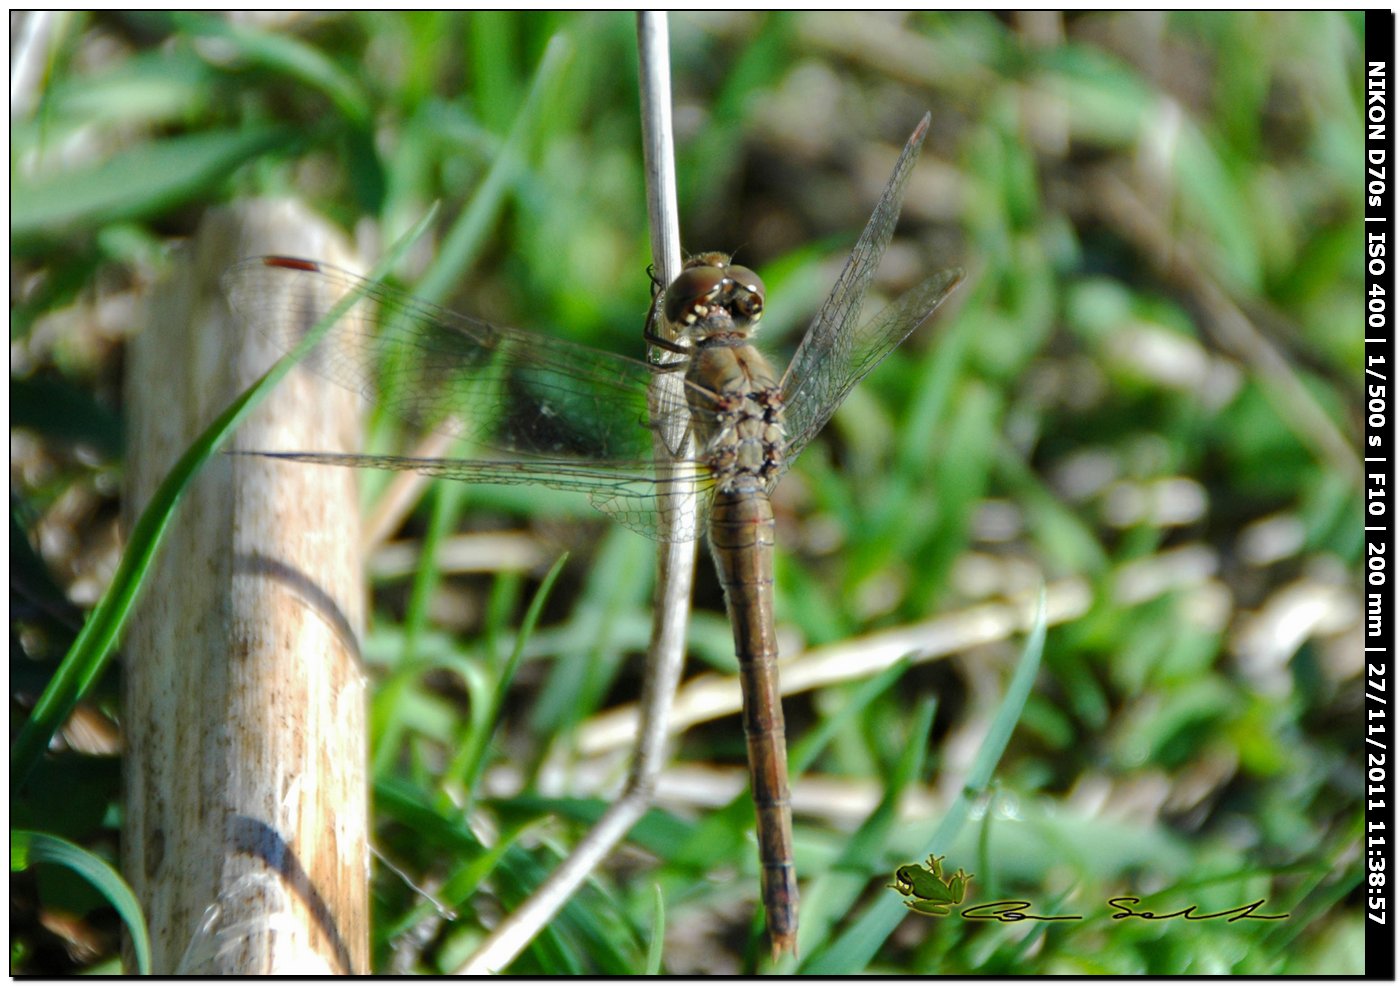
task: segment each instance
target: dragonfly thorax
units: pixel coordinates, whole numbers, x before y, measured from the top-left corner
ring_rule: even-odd
[[[782,470],[785,438],[781,389],[766,358],[752,345],[713,337],[697,341],[687,370],[688,392],[701,456],[715,476],[721,492],[749,492],[769,489]]]

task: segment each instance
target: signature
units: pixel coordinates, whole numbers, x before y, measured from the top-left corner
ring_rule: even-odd
[[[893,883],[886,886],[899,892],[906,907],[915,912],[932,917],[948,916],[962,902],[973,876],[960,868],[950,875],[945,875],[942,866],[944,857],[929,855],[926,864],[911,864],[896,868]],[[1286,919],[1290,914],[1259,914],[1255,912],[1266,903],[1263,898],[1235,907],[1209,913],[1198,913],[1198,905],[1192,904],[1178,910],[1166,913],[1136,909],[1131,905],[1141,905],[1142,898],[1134,896],[1118,896],[1107,900],[1106,905],[1113,910],[1111,920],[1138,919],[1146,922],[1179,919],[1190,921],[1226,920],[1228,924],[1247,919],[1269,921]],[[1023,921],[1084,921],[1084,915],[1044,915],[1030,912],[1031,900],[1000,900],[967,907],[957,912],[966,920],[1012,923]]]
[[[1111,915],[1112,920],[1138,919],[1146,921],[1156,921],[1180,918],[1189,921],[1226,920],[1229,924],[1243,919],[1258,920],[1282,920],[1290,914],[1255,914],[1266,901],[1262,898],[1237,907],[1210,913],[1198,913],[1196,904],[1168,913],[1159,913],[1149,910],[1136,910],[1130,905],[1142,903],[1141,898],[1125,896],[1111,898],[1105,903],[1116,912]],[[1022,921],[1053,921],[1084,920],[1084,915],[1042,915],[1029,912],[1032,902],[1021,900],[1003,900],[971,906],[958,912],[964,919],[1010,923]]]

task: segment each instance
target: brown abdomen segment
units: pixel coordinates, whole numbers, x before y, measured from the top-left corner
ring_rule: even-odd
[[[756,813],[763,896],[774,957],[785,951],[795,951],[798,895],[792,858],[791,817],[784,722],[777,673],[777,650],[774,625],[773,582],[774,523],[771,503],[764,491],[717,493],[710,519],[710,541],[734,634],[743,698],[743,720]]]

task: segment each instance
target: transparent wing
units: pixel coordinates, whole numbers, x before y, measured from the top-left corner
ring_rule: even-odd
[[[670,530],[689,530],[698,538],[708,517],[714,478],[708,471],[692,463],[694,470],[678,468],[672,477],[657,478],[654,461],[589,463],[583,460],[536,458],[506,461],[367,455],[315,452],[255,452],[242,454],[314,464],[414,472],[463,482],[502,485],[533,484],[564,491],[586,493],[592,505],[626,527],[655,540],[670,540]],[[687,510],[691,514],[685,523],[660,524],[665,511]],[[699,495],[691,499],[685,496],[692,482]]]
[[[828,362],[805,378],[805,386],[786,408],[787,439],[786,460],[789,464],[825,425],[856,384],[929,317],[938,306],[963,279],[962,269],[953,268],[938,272],[904,294],[858,330],[844,335],[829,346]]]
[[[240,262],[225,273],[223,284],[233,309],[281,348],[289,351],[312,325],[350,291],[362,291],[361,299],[331,330],[307,362],[314,371],[358,393],[409,424],[469,439],[481,447],[514,454],[637,460],[651,458],[650,428],[655,424],[647,408],[647,391],[655,371],[645,363],[560,340],[494,325],[435,306],[328,264],[271,256]],[[663,416],[689,415],[683,401],[660,412]]]
[[[239,262],[225,273],[222,284],[234,310],[281,348],[289,351],[314,324],[351,291],[363,292],[358,302],[329,331],[305,363],[317,373],[366,397],[406,423],[467,439],[480,448],[512,456],[508,461],[447,460],[289,452],[276,457],[328,464],[411,471],[469,481],[501,484],[532,483],[589,494],[592,503],[634,530],[658,539],[658,510],[681,479],[657,479],[651,430],[669,422],[688,423],[690,411],[683,396],[652,413],[648,409],[648,389],[657,370],[645,363],[568,342],[491,324],[443,309],[330,265],[292,258],[266,257]],[[697,476],[702,490],[709,473],[698,467],[678,471]]]
[[[949,270],[933,275],[856,331],[864,298],[893,233],[902,204],[905,185],[920,152],[931,118],[926,113],[906,144],[873,213],[836,282],[798,348],[781,381],[788,438],[787,457],[789,464],[822,428],[859,380],[924,321],[962,277],[961,271]]]

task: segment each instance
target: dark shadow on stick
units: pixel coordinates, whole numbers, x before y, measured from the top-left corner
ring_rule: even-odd
[[[334,951],[337,969],[346,974],[353,974],[349,952],[326,902],[311,881],[295,853],[278,832],[264,822],[244,815],[235,815],[230,822],[230,843],[235,852],[247,853],[259,859],[282,877],[285,886],[302,900]]]
[[[319,615],[332,629],[346,651],[352,655],[358,666],[363,664],[358,637],[346,616],[336,601],[315,581],[304,572],[280,560],[260,554],[246,554],[235,557],[234,574],[268,578],[288,586],[297,597]]]

